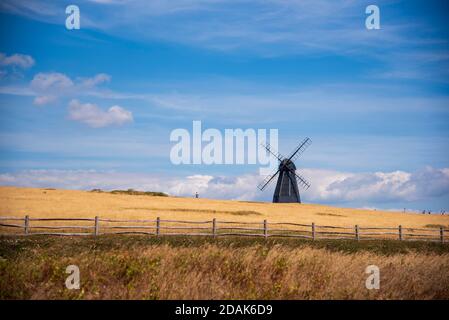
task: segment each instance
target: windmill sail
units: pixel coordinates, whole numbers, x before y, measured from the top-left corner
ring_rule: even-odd
[[[279,171],[279,169],[273,171],[273,173],[267,176],[258,186],[258,187],[261,191],[264,190],[264,189],[276,175]]]
[[[265,144],[261,143],[261,147],[262,145],[266,150],[280,161],[284,158],[280,153],[273,150],[270,144]]]
[[[312,141],[309,139],[311,138],[306,138],[298,145],[294,152],[287,158],[293,162],[304,152],[311,143]]]
[[[310,187],[310,183],[306,180],[300,175],[296,172],[295,173],[296,177],[299,181],[300,185],[306,189],[308,189]]]

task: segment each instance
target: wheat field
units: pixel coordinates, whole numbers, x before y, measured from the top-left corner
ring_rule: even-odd
[[[100,193],[87,191],[8,187],[0,187],[0,216],[15,216],[22,217],[26,215],[37,218],[54,217],[60,218],[69,217],[81,218],[98,216],[102,218],[121,219],[154,219],[158,216],[162,219],[195,220],[209,220],[213,218],[226,221],[259,222],[266,219],[270,222],[289,222],[309,224],[313,222],[320,225],[351,226],[357,224],[361,226],[388,227],[395,227],[399,225],[406,227],[416,228],[432,226],[449,226],[449,216],[396,212],[376,210],[369,210],[342,208],[313,204],[279,204],[255,202],[169,197]]]

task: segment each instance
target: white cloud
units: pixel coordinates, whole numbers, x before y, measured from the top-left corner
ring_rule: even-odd
[[[39,73],[35,75],[30,84],[31,89],[37,94],[33,102],[34,104],[39,105],[44,105],[55,101],[58,96],[68,92],[73,89],[74,83],[69,77],[64,74],[56,72],[49,73]]]
[[[188,196],[197,192],[203,197],[210,198],[217,198],[241,200],[254,200],[263,196],[256,187],[259,176],[250,174],[234,177],[228,177],[204,175],[193,175],[180,179],[176,179],[169,184],[166,189],[169,194],[184,196]]]
[[[316,170],[306,169],[302,171],[305,176],[310,176],[313,182],[311,187],[307,194],[309,199],[313,201],[348,202],[355,201],[378,202],[409,201],[415,201],[449,195],[449,168],[437,169],[428,167],[423,170],[411,173],[402,171],[363,173],[347,173],[324,170]]]
[[[111,78],[111,76],[107,74],[103,73],[100,73],[91,78],[82,79],[80,85],[84,87],[91,88],[95,87],[95,86],[105,82],[109,82]]]
[[[82,104],[77,100],[71,100],[69,104],[69,118],[75,121],[79,121],[88,125],[91,127],[96,128],[104,127],[112,125],[122,125],[129,122],[133,122],[133,117],[131,112],[121,107],[116,105],[111,107],[105,111],[99,108],[97,105],[89,103]]]
[[[0,53],[0,66],[4,66],[19,67],[23,69],[25,69],[29,68],[33,66],[35,62],[33,58],[31,56],[22,54],[15,54],[8,56],[3,53]]]
[[[35,62],[31,56],[22,54],[13,54],[9,56],[1,52],[0,53],[0,80],[4,79],[13,80],[19,78],[23,78],[22,70],[27,69],[33,66]]]
[[[89,78],[80,78],[76,80],[73,80],[68,76],[62,73],[56,72],[52,72],[48,73],[39,73],[35,75],[30,84],[30,88],[35,93],[36,97],[34,100],[34,104],[39,105],[47,104],[55,101],[59,96],[73,96],[79,94],[93,94],[90,90],[94,90],[100,84],[110,81],[111,77],[105,73],[101,73]]]
[[[176,177],[137,173],[102,172],[91,170],[32,170],[15,173],[8,173],[0,174],[0,185],[10,185],[36,187],[50,187],[86,190],[96,188],[100,188],[105,190],[134,188],[138,190],[161,191],[177,196],[191,196],[197,191],[201,197],[209,198],[245,200],[261,200],[270,201],[275,182],[264,192],[260,192],[256,186],[261,180],[260,176],[252,174],[230,177],[203,175],[193,175],[182,177]],[[307,169],[300,171],[313,184],[309,190],[302,192],[302,197],[306,202],[327,203],[339,204],[364,203],[364,207],[378,207],[389,203],[400,202],[413,202],[422,199],[430,200],[449,195],[449,168],[439,169],[428,167],[423,170],[411,173],[399,171],[391,172],[359,173],[346,173],[328,170],[312,169]]]
[[[36,90],[39,91],[62,90],[66,90],[72,88],[74,85],[73,81],[69,77],[64,74],[56,72],[52,72],[50,73],[39,73],[35,75],[31,82],[31,87]]]
[[[205,175],[195,175],[177,178],[151,174],[133,173],[107,172],[101,172],[93,170],[29,170],[16,173],[8,173],[0,174],[0,185],[9,185],[35,187],[49,187],[87,190],[97,188],[105,190],[122,189],[132,188],[137,190],[158,191],[166,192],[171,195],[182,196],[192,196],[196,191],[203,197],[214,198],[237,199],[245,200],[254,199],[261,195],[254,183],[258,178],[258,176],[248,175],[230,178],[216,177]]]
[[[51,95],[47,95],[49,96],[37,96],[33,101],[34,104],[37,105],[45,105],[50,103],[56,100],[56,97]]]

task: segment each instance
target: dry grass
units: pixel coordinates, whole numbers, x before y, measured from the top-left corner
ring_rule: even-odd
[[[422,244],[419,249],[404,243],[391,242],[368,244],[345,242],[344,247],[338,242],[318,243],[291,241],[254,241],[237,239],[216,241],[203,239],[181,238],[160,239],[144,237],[108,237],[98,238],[6,238],[0,239],[0,299],[231,299],[449,299],[449,254],[446,247],[435,244]],[[70,264],[79,265],[81,277],[81,290],[67,290],[64,285],[66,276],[65,269]],[[367,290],[365,268],[372,263],[380,267],[380,290]]]
[[[213,216],[220,220],[259,221],[266,219],[272,222],[293,222],[309,224],[313,222],[323,225],[350,226],[357,224],[363,226],[390,226],[423,227],[427,225],[449,225],[449,216],[413,214],[408,213],[340,208],[313,204],[280,204],[234,201],[136,195],[101,193],[83,191],[4,187],[0,187],[0,216],[23,216],[28,214],[32,217],[87,217],[91,218],[98,215],[103,218],[141,219],[153,219],[158,216],[163,219],[198,220],[210,220]]]

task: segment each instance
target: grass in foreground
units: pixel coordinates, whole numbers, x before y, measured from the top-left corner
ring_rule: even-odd
[[[0,237],[0,299],[7,299],[449,299],[449,246],[436,243],[385,241],[366,242],[321,240],[313,242],[290,239],[223,238],[219,239],[183,237],[107,236],[82,238],[33,237]],[[79,265],[81,275],[81,290],[67,290],[64,285],[66,277],[65,268],[71,264]],[[379,266],[381,275],[380,290],[367,290],[365,268],[372,264]]]

